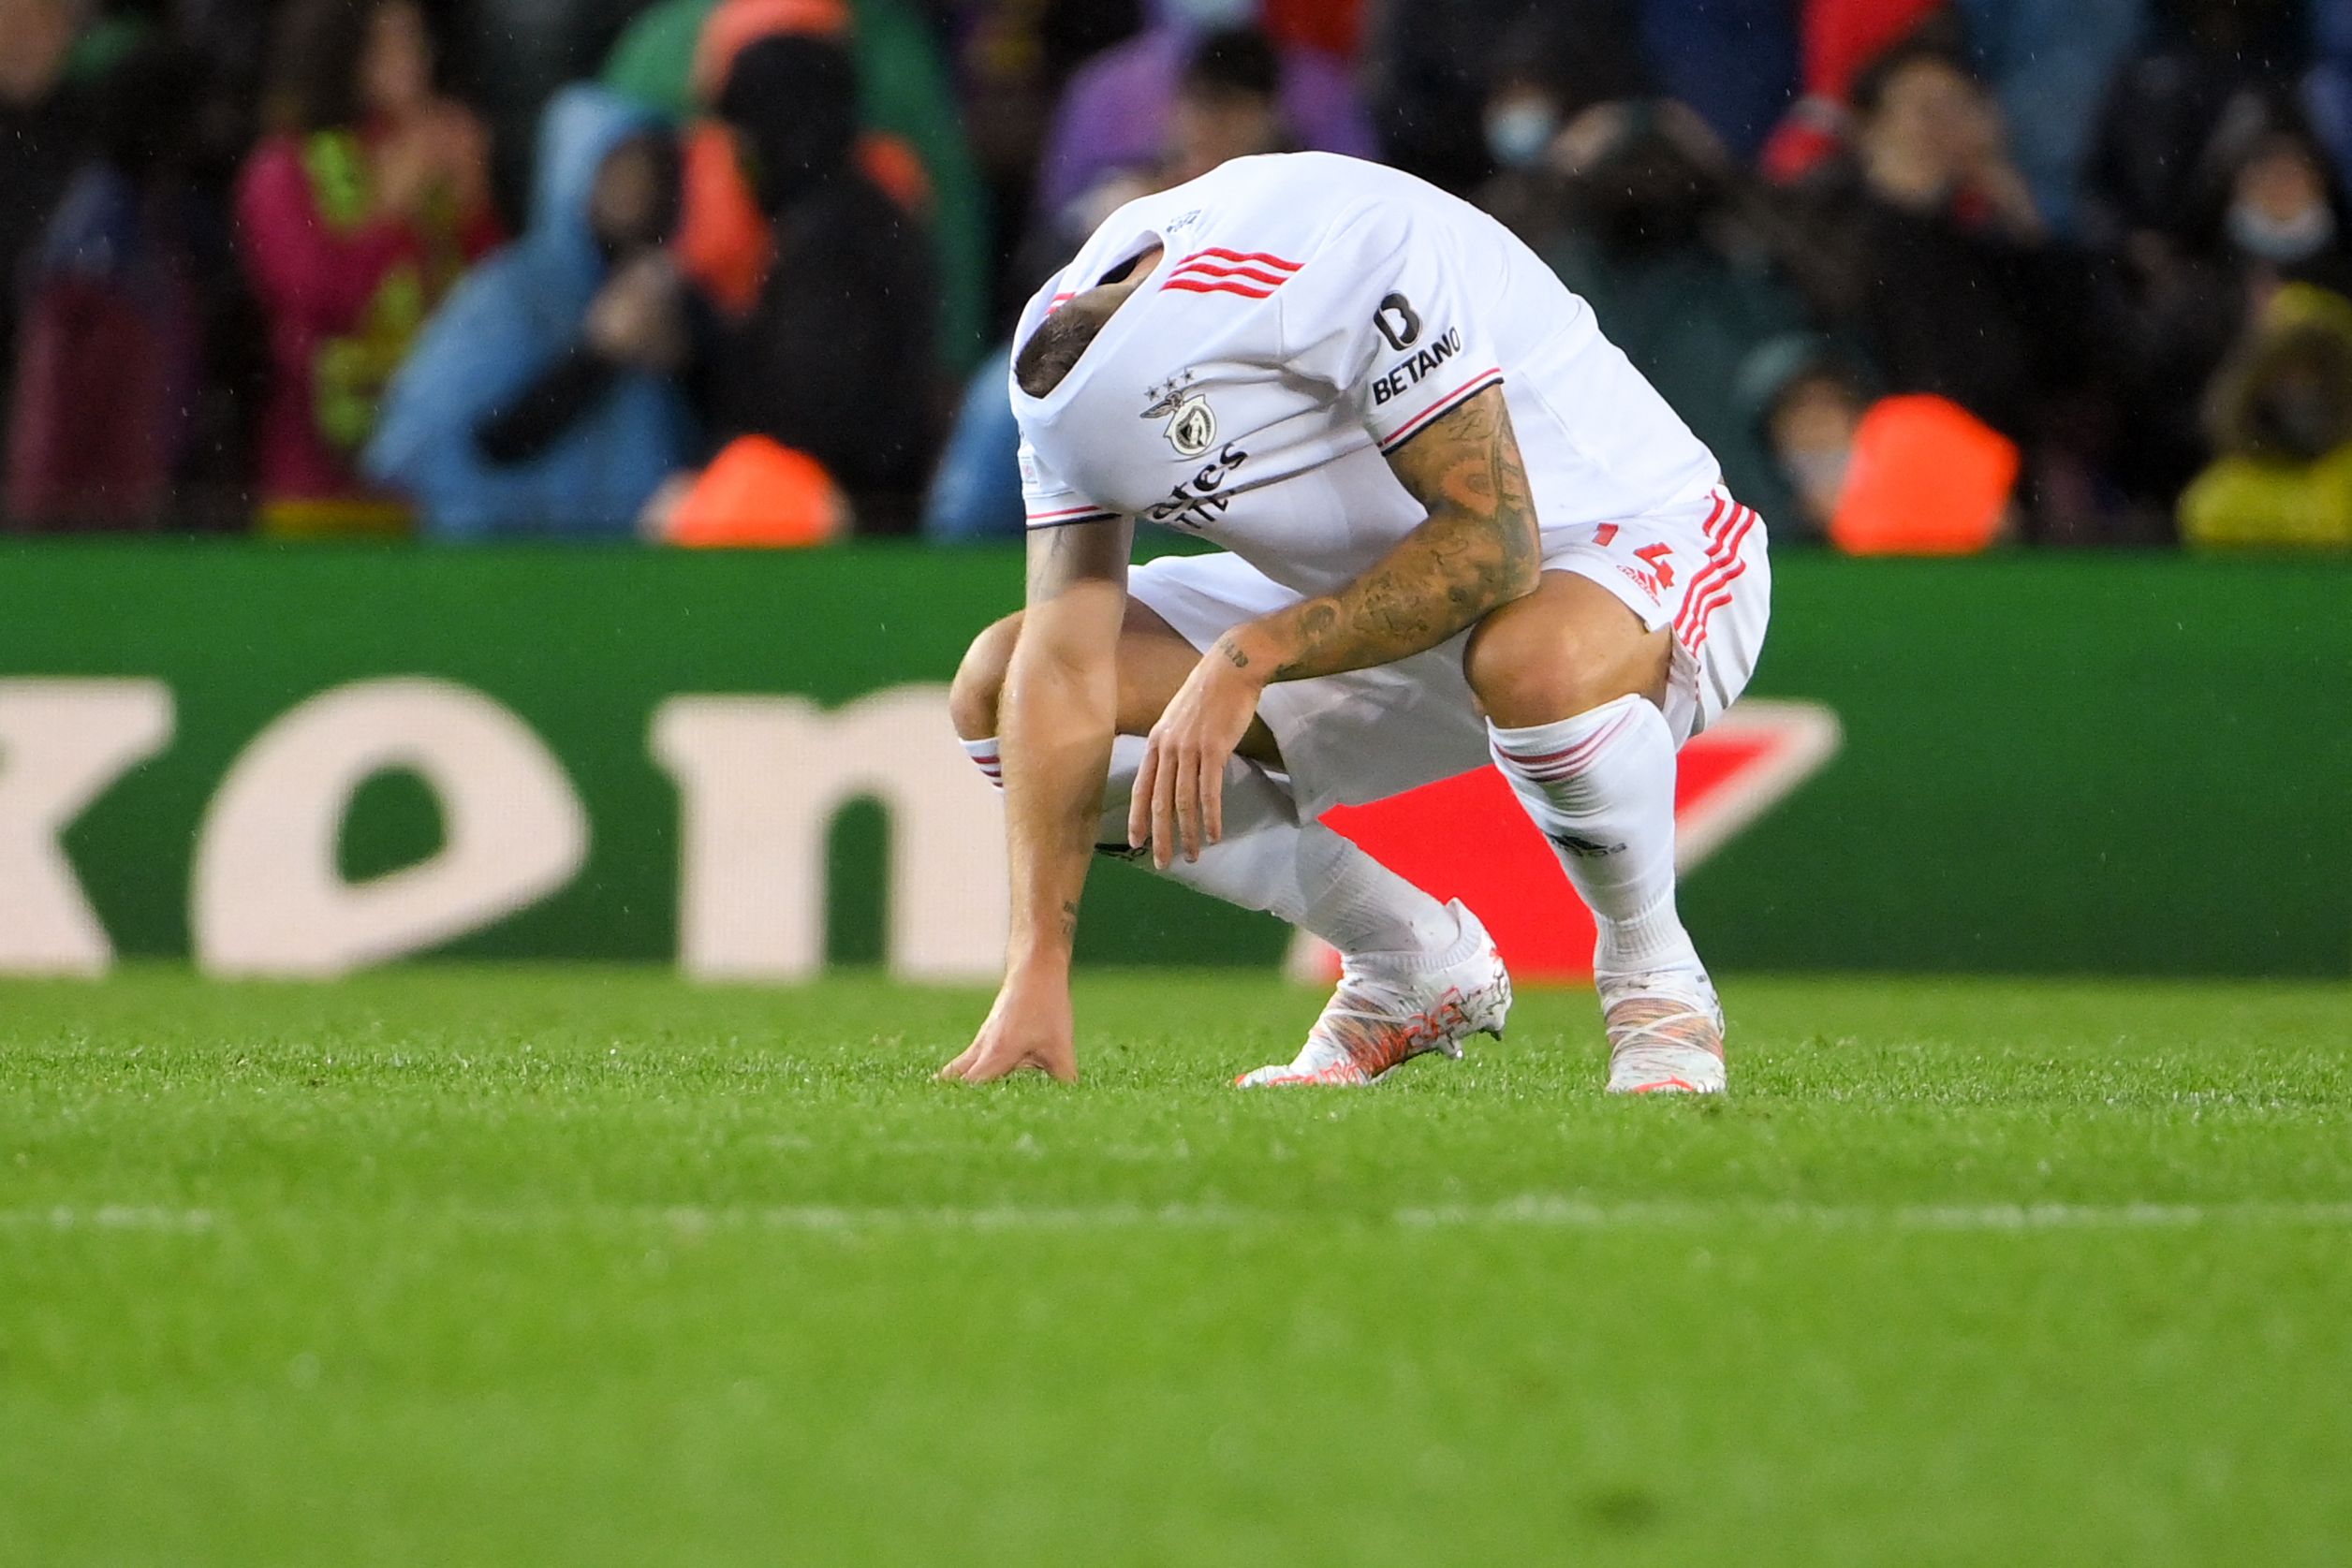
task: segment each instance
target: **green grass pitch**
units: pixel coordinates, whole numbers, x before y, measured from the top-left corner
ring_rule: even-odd
[[[2335,987],[1734,980],[1735,1096],[1724,1104],[1606,1102],[1590,995],[1524,996],[1510,1041],[1364,1093],[1236,1094],[1229,1075],[1290,1051],[1318,999],[1252,977],[1103,975],[1081,985],[1088,1082],[971,1091],[928,1081],[985,1010],[985,998],[849,977],[802,991],[698,990],[653,974],[446,968],[318,988],[222,987],[137,970],[102,985],[0,985],[0,1561],[12,1564],[2344,1564],[2352,1550],[2352,989]]]

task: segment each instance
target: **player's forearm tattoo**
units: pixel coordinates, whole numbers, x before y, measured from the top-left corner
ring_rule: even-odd
[[[1427,520],[1356,580],[1331,595],[1309,601],[1264,623],[1286,652],[1274,679],[1302,679],[1387,664],[1435,647],[1490,612],[1534,591],[1541,572],[1539,535],[1532,493],[1511,429],[1504,390],[1496,386],[1443,417],[1390,455],[1391,466],[1404,485],[1431,513]]]

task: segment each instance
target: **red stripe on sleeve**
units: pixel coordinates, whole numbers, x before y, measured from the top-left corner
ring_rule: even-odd
[[[1267,253],[1244,253],[1220,247],[1207,247],[1184,258],[1185,262],[1211,256],[1232,262],[1251,262],[1261,263],[1286,272],[1296,272],[1302,265]]]
[[[1270,298],[1273,290],[1270,288],[1260,288],[1237,280],[1212,280],[1175,276],[1162,286],[1162,289],[1201,293],[1228,293],[1259,300]]]

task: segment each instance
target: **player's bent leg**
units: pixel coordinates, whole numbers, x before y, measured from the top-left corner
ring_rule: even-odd
[[[1300,822],[1289,789],[1254,763],[1237,759],[1227,765],[1225,836],[1189,865],[1180,857],[1163,874],[1241,907],[1264,910],[1329,942],[1342,953],[1342,980],[1294,1060],[1241,1076],[1239,1087],[1370,1085],[1414,1057],[1434,1052],[1460,1058],[1463,1040],[1480,1033],[1501,1037],[1511,1000],[1509,982],[1494,945],[1474,915],[1459,902],[1443,905],[1318,822]],[[1149,864],[1119,843],[1145,750],[1142,739],[1125,735],[1116,740],[1099,831],[1111,852]]]
[[[1675,742],[1660,707],[1671,671],[1671,633],[1648,628],[1616,595],[1575,573],[1547,572],[1536,593],[1487,618],[1465,649],[1465,673],[1489,715],[1492,755],[1594,915],[1598,931],[1595,966],[1611,1051],[1611,1092],[1712,1092],[1725,1088],[1724,1025],[1714,990],[1675,908]]]
[[[1417,1054],[1461,1054],[1461,1040],[1480,1032],[1499,1034],[1509,1005],[1508,980],[1482,927],[1461,906],[1441,904],[1319,823],[1302,823],[1283,780],[1274,738],[1259,721],[1227,770],[1223,839],[1191,862],[1180,857],[1162,874],[1239,907],[1269,912],[1326,940],[1343,954],[1343,983],[1294,1062],[1244,1077],[1247,1083],[1369,1083]],[[1200,652],[1146,606],[1131,603],[1120,648],[1119,727],[1097,834],[1103,853],[1136,859],[1125,844],[1127,811],[1149,730],[1200,658]],[[993,783],[1002,783],[996,734],[1001,692],[1020,623],[1017,616],[994,624],[975,640],[951,689],[951,716],[968,753]]]
[[[1117,727],[1122,736],[1147,736],[1199,660],[1201,654],[1149,608],[1132,600],[1128,603],[1118,651]],[[984,629],[970,645],[950,688],[950,721],[967,745],[994,738],[998,731],[1001,695],[1023,616],[1016,611]],[[1273,736],[1262,721],[1254,721],[1240,745],[1240,755],[1279,770],[1282,762]]]
[[[1568,572],[1546,571],[1536,592],[1486,617],[1473,631],[1464,650],[1464,673],[1492,725],[1508,728],[1533,727],[1566,720],[1627,696],[1639,696],[1662,706],[1671,667],[1671,632],[1648,630],[1617,596],[1583,577]]]

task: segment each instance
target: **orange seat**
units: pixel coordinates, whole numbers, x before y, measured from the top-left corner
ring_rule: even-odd
[[[2017,444],[1949,400],[1927,395],[1906,395],[1885,399],[1867,411],[1857,430],[1847,476],[1830,531],[1831,544],[1847,554],[1945,556],[1978,553],[1999,541],[2022,461]]]
[[[851,520],[849,504],[826,469],[813,458],[765,436],[754,435],[735,439],[714,459],[669,517],[665,542],[682,547],[709,549],[803,548],[828,543],[846,534]]]

